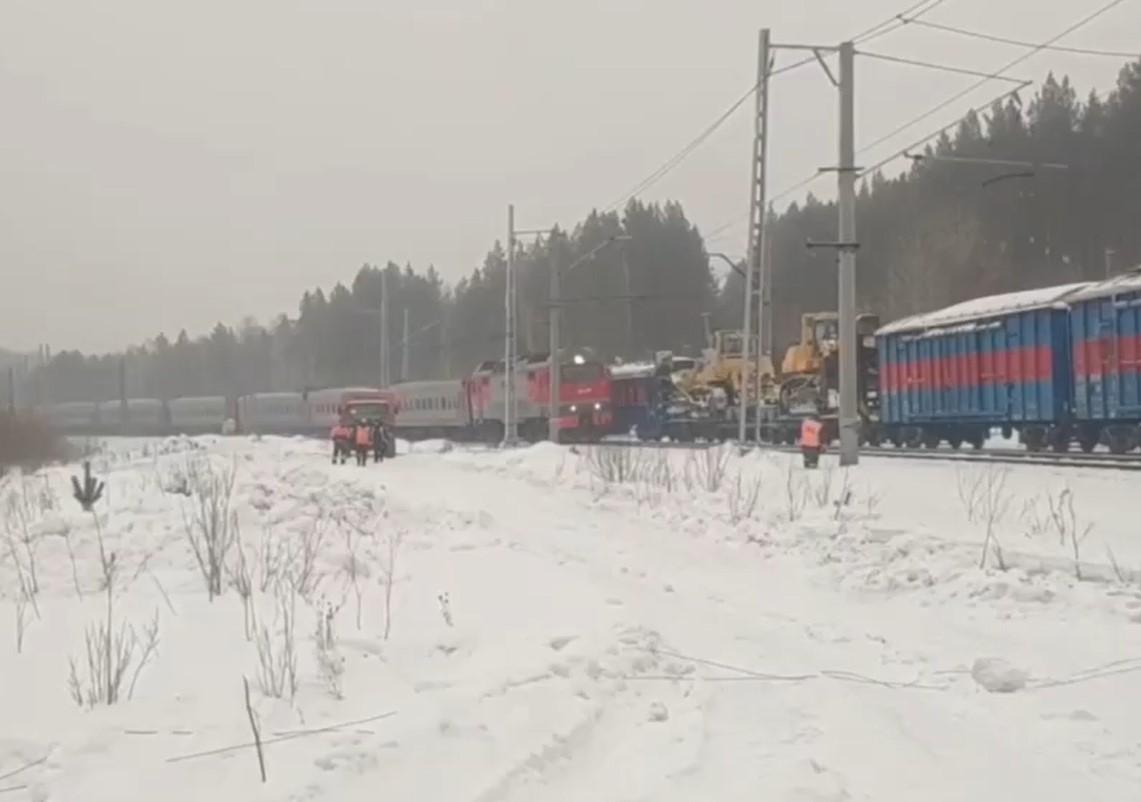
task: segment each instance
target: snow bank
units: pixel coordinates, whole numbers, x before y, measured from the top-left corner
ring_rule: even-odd
[[[980,658],[975,661],[971,670],[971,676],[981,687],[992,693],[1010,693],[1021,690],[1026,686],[1028,676],[1026,672],[1011,665],[1003,659],[993,658]]]
[[[111,444],[99,474],[108,485],[96,517],[79,512],[67,493],[73,465],[6,479],[0,490],[0,511],[27,502],[40,591],[16,651],[15,559],[28,560],[19,523],[11,553],[0,529],[0,715],[19,726],[0,729],[0,772],[29,799],[93,802],[220,799],[376,799],[474,800],[719,799],[857,799],[937,798],[1132,801],[1141,782],[1141,722],[1128,704],[1140,677],[1124,659],[1141,611],[1141,584],[1077,579],[1056,532],[1036,524],[1048,494],[1070,487],[1079,521],[1095,524],[1083,547],[1083,577],[1104,566],[1108,544],[1123,567],[1141,566],[1130,508],[1136,485],[1130,475],[1018,465],[1006,478],[1010,510],[995,527],[1002,554],[979,568],[983,530],[959,498],[976,474],[954,465],[869,458],[845,474],[828,455],[816,472],[786,454],[556,446],[548,443],[516,449],[455,448],[364,466],[330,464],[325,444],[308,439],[194,438],[184,452],[155,443]],[[297,693],[278,699],[263,691],[256,638],[247,637],[244,606],[229,577],[220,599],[210,601],[183,528],[193,500],[164,488],[164,475],[191,459],[237,469],[233,495],[257,622],[279,644],[293,614]],[[140,632],[158,615],[161,639],[129,699],[87,710],[68,697],[69,659],[83,672],[86,629],[106,616],[99,571],[100,540],[122,569],[114,601],[115,620]],[[264,737],[283,738],[265,748],[269,783],[260,783],[243,698],[243,676]],[[624,480],[605,479],[604,452],[623,460]],[[1066,682],[1029,682],[1023,666]],[[278,560],[290,566],[279,583],[265,577]],[[1026,691],[1003,705],[988,693]],[[333,635],[323,652],[318,627]]]

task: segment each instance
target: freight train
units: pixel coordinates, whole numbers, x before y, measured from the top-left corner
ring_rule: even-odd
[[[965,442],[979,447],[990,428],[1001,428],[1008,437],[1016,431],[1027,449],[1066,451],[1074,441],[1087,453],[1102,443],[1113,453],[1131,452],[1141,441],[1141,271],[1137,269],[1106,281],[1064,285],[983,298],[894,322],[878,329],[881,411],[878,434],[898,445],[935,447],[945,442],[956,448]]]
[[[221,396],[168,399],[136,398],[103,402],[73,402],[46,406],[40,410],[47,420],[63,433],[79,435],[131,434],[140,436],[234,432],[247,433],[325,435],[345,411],[384,420],[397,436],[412,439],[432,437],[491,442],[501,441],[505,431],[506,380],[503,360],[482,362],[471,374],[463,379],[401,382],[382,389],[365,387],[332,388],[299,392],[254,393],[229,400]],[[579,357],[561,366],[559,437],[567,441],[599,439],[610,427],[611,388],[608,369],[600,362]],[[550,384],[550,359],[544,355],[520,358],[516,372],[515,388],[518,431],[522,438],[533,441],[547,437]]]

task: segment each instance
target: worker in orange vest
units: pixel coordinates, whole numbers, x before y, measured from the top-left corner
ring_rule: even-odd
[[[367,465],[368,458],[372,443],[372,430],[368,423],[364,421],[358,421],[355,430],[355,441],[356,453],[358,465],[362,466]]]
[[[803,420],[800,433],[800,442],[805,468],[817,468],[819,461],[820,455],[823,450],[823,424],[819,421],[819,416],[814,413]]]
[[[332,462],[337,465],[338,460],[344,464],[352,450],[353,431],[350,418],[343,416],[332,428],[330,434],[333,445]]]

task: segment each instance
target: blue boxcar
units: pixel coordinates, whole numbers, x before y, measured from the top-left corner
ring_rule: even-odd
[[[622,435],[634,434],[643,439],[658,439],[662,433],[659,397],[659,378],[655,376],[653,366],[632,365],[612,368],[611,387],[612,433]]]
[[[1070,326],[1066,298],[1089,285],[1075,284],[1001,295],[968,301],[939,311],[910,317],[884,326],[877,332],[880,366],[881,421],[886,437],[897,444],[934,446],[945,439],[955,447],[965,441],[980,447],[991,426],[1018,431],[1030,447],[1041,447],[1052,439],[1069,439],[1069,421],[1072,415]]]
[[[1076,291],[1071,298],[1074,415],[1081,444],[1106,442],[1112,451],[1124,453],[1138,444],[1138,424],[1141,420],[1141,269]]]

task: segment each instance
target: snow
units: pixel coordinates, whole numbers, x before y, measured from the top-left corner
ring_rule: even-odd
[[[934,328],[966,324],[1015,312],[1022,312],[1068,303],[1071,295],[1092,285],[1088,282],[1054,286],[973,299],[941,309],[904,318],[882,326],[877,332],[877,336],[908,331],[920,331]]]
[[[1141,777],[1141,719],[1129,703],[1141,685],[1141,655],[1133,648],[1141,622],[1141,547],[1132,513],[1137,479],[1127,472],[1017,465],[1009,470],[870,457],[845,475],[827,455],[819,471],[807,472],[785,454],[537,446],[509,451],[401,443],[401,457],[365,468],[329,465],[326,443],[300,438],[205,438],[106,442],[91,464],[107,488],[96,508],[104,543],[121,568],[113,614],[140,632],[158,612],[158,653],[139,673],[133,696],[114,705],[80,709],[68,696],[69,657],[84,671],[84,628],[104,616],[95,521],[68,497],[72,465],[4,479],[0,503],[0,792],[14,800],[453,800],[1004,800],[1135,800]],[[233,507],[255,578],[277,545],[298,547],[316,530],[325,532],[313,565],[319,585],[296,603],[297,694],[291,701],[262,693],[256,647],[245,638],[241,600],[232,587],[211,603],[183,532],[187,498],[163,489],[188,460],[220,471],[236,465]],[[40,591],[17,654],[14,554],[25,555],[12,503],[29,512]],[[972,487],[1001,481],[1003,506],[985,568],[979,568],[986,517],[960,500]],[[1072,498],[1080,546],[1081,579],[1047,508]],[[250,748],[201,754],[250,742],[243,675],[265,740],[266,784]],[[334,651],[320,660],[314,633],[332,604]],[[395,541],[390,637],[384,639],[384,586]],[[274,594],[254,591],[258,620],[274,629]],[[361,619],[347,567],[360,566]],[[602,477],[618,468],[632,478],[619,483]],[[338,684],[321,666],[344,666]]]
[[[656,364],[652,362],[632,362],[618,365],[611,365],[609,368],[612,378],[636,378],[652,376],[657,368]]]
[[[1141,266],[1132,270],[1101,282],[1094,283],[1074,295],[1070,302],[1083,301],[1141,291]]]
[[[971,669],[971,675],[980,686],[992,693],[1009,693],[1021,690],[1026,686],[1028,676],[1026,672],[1011,665],[1001,658],[978,658]]]

